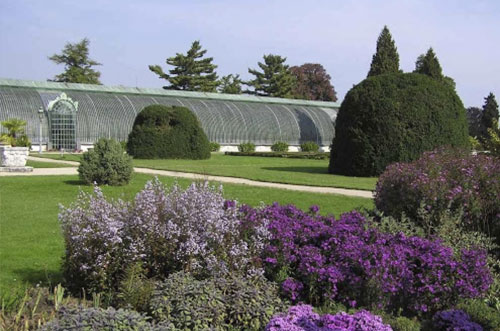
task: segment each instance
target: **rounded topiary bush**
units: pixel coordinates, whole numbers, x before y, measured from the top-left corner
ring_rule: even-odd
[[[329,168],[330,173],[359,176],[372,176],[381,174],[386,166],[394,162],[415,160],[424,152],[443,145],[462,147],[468,146],[468,138],[467,123],[463,104],[453,88],[425,75],[413,73],[402,73],[398,74],[387,74],[369,77],[350,90],[342,103],[337,117]]]
[[[136,158],[147,159],[206,159],[210,158],[210,144],[196,116],[187,108],[174,106],[170,107],[159,105],[151,105],[144,108],[137,116],[134,122],[132,131],[129,135],[127,145],[127,150],[129,154]]]
[[[302,152],[318,152],[319,150],[319,146],[318,144],[314,142],[309,141],[301,144],[300,147]]]
[[[115,140],[102,138],[94,145],[94,148],[84,153],[80,164],[78,168],[80,179],[89,184],[97,183],[99,185],[103,184],[112,185],[126,185],[130,180],[133,169],[131,157],[125,154],[121,144]]]

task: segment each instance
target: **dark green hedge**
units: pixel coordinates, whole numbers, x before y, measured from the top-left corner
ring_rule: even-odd
[[[304,159],[310,159],[325,160],[329,158],[330,154],[326,152],[315,152],[317,153],[311,152],[225,152],[225,155],[238,156],[246,156],[269,157],[293,158]]]
[[[425,75],[413,73],[379,75],[367,78],[349,91],[342,103],[337,117],[329,168],[330,173],[358,176],[376,176],[383,172],[386,166],[394,162],[415,160],[425,151],[444,145],[464,147],[468,146],[468,132],[464,106],[453,88]]]
[[[195,115],[188,108],[174,106],[170,107],[159,105],[152,105],[144,108],[135,119],[132,131],[129,135],[127,145],[128,153],[136,158],[145,159],[206,159],[210,158],[210,147],[209,142]]]

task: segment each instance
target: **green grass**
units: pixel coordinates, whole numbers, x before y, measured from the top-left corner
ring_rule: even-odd
[[[28,284],[56,284],[61,281],[60,264],[63,253],[63,241],[57,218],[60,203],[67,206],[76,199],[79,188],[90,191],[91,187],[82,185],[77,176],[36,176],[24,177],[0,177],[0,297],[17,288],[21,289]],[[316,194],[276,189],[262,188],[243,185],[224,184],[224,196],[255,206],[259,205],[262,201],[267,204],[277,201],[282,204],[293,203],[304,210],[313,204],[319,205],[323,214],[333,214],[337,216],[341,213],[358,207],[373,208],[373,201],[369,199],[325,194]],[[135,173],[129,185],[121,187],[102,187],[106,196],[117,198],[132,199],[136,194],[152,176]],[[159,177],[164,183],[171,185],[176,179],[168,177]],[[181,186],[187,186],[192,181],[185,179],[177,179]]]
[[[74,166],[66,164],[60,163],[47,162],[39,161],[27,160],[26,165],[34,168],[55,168],[70,167],[74,167]]]
[[[230,156],[217,153],[213,153],[209,160],[146,160],[134,159],[134,166],[155,169],[187,172],[203,174],[245,178],[260,181],[305,185],[334,187],[367,190],[374,190],[378,178],[372,177],[352,177],[327,174],[328,160],[317,160],[263,157],[239,156]],[[66,154],[62,159],[59,154],[43,154],[44,157],[74,161],[79,161],[80,155],[76,154]]]

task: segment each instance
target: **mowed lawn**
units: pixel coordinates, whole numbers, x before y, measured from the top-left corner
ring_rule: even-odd
[[[321,186],[367,190],[374,190],[377,181],[377,177],[352,177],[328,174],[328,160],[293,159],[289,158],[265,157],[231,156],[213,152],[211,158],[207,160],[149,160],[133,159],[134,166],[155,169],[188,172],[206,175],[214,175],[244,178],[261,181],[304,185]],[[79,161],[80,154],[65,154],[63,158],[58,154],[42,154],[43,157],[73,161]]]
[[[56,284],[61,281],[60,265],[64,250],[62,237],[57,217],[60,203],[67,206],[76,199],[79,189],[90,191],[91,187],[82,185],[77,176],[18,176],[14,177],[0,177],[0,297],[18,288],[22,288],[27,284]],[[370,199],[324,194],[316,194],[284,190],[224,184],[224,197],[255,206],[260,205],[261,201],[267,204],[277,201],[282,204],[293,203],[301,208],[305,209],[314,204],[319,205],[323,214],[339,214],[359,207],[372,208],[374,202]],[[153,178],[151,175],[134,174],[130,184],[122,187],[102,187],[106,196],[131,200],[137,192],[144,187],[145,182]],[[161,181],[169,185],[177,181],[183,188],[190,184],[191,180],[160,177]]]

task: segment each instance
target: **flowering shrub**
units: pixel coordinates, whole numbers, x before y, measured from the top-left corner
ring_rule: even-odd
[[[376,187],[375,203],[377,208],[387,215],[399,217],[404,213],[420,225],[430,229],[434,226],[439,224],[441,216],[448,208],[453,212],[463,209],[464,224],[468,230],[482,231],[490,235],[494,235],[500,241],[500,162],[493,157],[485,155],[471,155],[467,152],[438,150],[433,152],[424,153],[420,159],[411,163],[397,163],[390,165],[380,177]],[[418,212],[421,206],[425,214],[430,217],[430,223]]]
[[[461,310],[448,310],[436,313],[433,318],[433,325],[437,330],[456,331],[482,331],[483,329],[480,325],[471,321],[468,314]]]
[[[388,325],[383,324],[382,319],[378,316],[374,315],[367,311],[359,311],[352,315],[342,312],[333,315],[327,314],[321,316],[313,311],[311,306],[307,305],[299,305],[290,307],[287,314],[280,314],[272,318],[272,319],[266,327],[266,331],[277,331],[281,330],[294,331],[324,331],[333,330],[360,331],[392,331],[392,328]]]
[[[380,308],[418,312],[435,311],[455,303],[459,297],[476,297],[485,292],[491,283],[491,276],[486,264],[486,252],[479,250],[463,250],[458,257],[454,256],[452,249],[444,246],[438,239],[433,241],[418,237],[408,237],[401,233],[397,234],[382,233],[368,225],[363,216],[357,212],[346,213],[337,221],[332,217],[324,217],[316,213],[318,208],[312,208],[310,213],[306,213],[292,206],[281,206],[274,204],[258,210],[247,207],[242,207],[242,212],[248,219],[257,224],[262,219],[268,220],[271,234],[271,242],[265,249],[263,259],[268,277],[282,284],[282,291],[292,300],[296,302],[300,300],[316,305],[320,305],[327,300],[334,299],[352,306],[376,306]]]
[[[197,277],[204,277],[230,271],[258,273],[260,269],[254,265],[254,257],[259,255],[264,246],[264,241],[268,233],[265,223],[252,227],[252,231],[246,231],[240,222],[238,208],[235,201],[225,201],[221,191],[206,184],[193,184],[184,191],[176,184],[169,192],[157,178],[156,180],[147,183],[144,189],[136,195],[135,200],[131,203],[120,201],[107,201],[99,188],[95,188],[93,194],[80,193],[78,201],[68,208],[62,208],[59,216],[64,234],[66,252],[63,266],[65,275],[71,286],[76,289],[84,287],[88,290],[99,291],[115,288],[125,266],[135,262],[142,262],[149,276],[167,277],[170,273],[181,270],[189,271]]]

